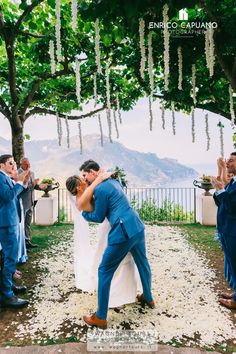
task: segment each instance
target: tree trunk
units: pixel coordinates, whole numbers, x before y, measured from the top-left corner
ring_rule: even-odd
[[[16,162],[18,167],[19,167],[21,158],[24,157],[24,141],[23,126],[19,128],[13,127],[11,127],[12,133],[12,153],[14,158]]]

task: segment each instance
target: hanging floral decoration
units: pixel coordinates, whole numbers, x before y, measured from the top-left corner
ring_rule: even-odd
[[[79,135],[80,147],[80,154],[84,153],[83,152],[83,146],[82,137],[82,133],[81,122],[78,122]]]
[[[176,135],[176,127],[175,112],[173,107],[172,110],[172,129],[173,135]]]
[[[192,96],[194,105],[196,105],[197,102],[196,97],[196,65],[194,64],[192,64]]]
[[[220,156],[223,157],[224,157],[224,142],[223,131],[224,125],[220,122],[222,121],[219,121],[218,126],[220,130]]]
[[[233,90],[231,85],[229,83],[229,95],[230,101],[229,99],[230,107],[231,121],[231,125],[234,126],[235,124],[235,114],[234,110],[233,97]]]
[[[56,44],[57,49],[56,51],[57,57],[57,61],[59,64],[62,60],[61,51],[61,27],[60,10],[60,0],[56,0]]]
[[[99,113],[98,115],[98,120],[99,124],[100,134],[101,146],[103,146],[103,130],[102,126],[101,117]]]
[[[195,111],[193,108],[191,116],[191,125],[192,139],[192,143],[195,143]]]
[[[76,57],[76,95],[79,106],[81,103],[81,81],[80,66],[80,62]]]
[[[116,132],[116,136],[118,140],[119,138],[119,134],[117,121],[115,109],[113,109],[113,115],[114,123]]]
[[[67,135],[67,147],[70,148],[70,134],[69,123],[67,115],[65,118],[66,131]]]
[[[57,123],[57,127],[58,141],[58,145],[61,146],[62,138],[62,127],[61,118],[59,116],[58,111],[56,114]]]
[[[110,84],[109,77],[110,73],[109,68],[109,64],[107,61],[106,68],[106,100],[107,108],[110,112],[111,107],[110,98]]]
[[[97,75],[96,73],[94,74],[93,83],[94,99],[94,107],[96,107],[97,103]]]
[[[150,95],[149,98],[149,117],[150,115],[149,125],[150,131],[152,131],[153,123],[153,119],[152,104],[152,99]]]
[[[55,60],[54,44],[53,40],[50,40],[49,45],[50,62],[51,64],[51,74],[55,74],[56,67]]]
[[[210,77],[212,77],[214,73],[215,56],[214,51],[214,29],[212,28],[210,28],[205,31],[205,52],[207,68],[209,69],[209,73]]]
[[[110,109],[106,109],[107,120],[108,126],[108,131],[109,139],[110,143],[113,143],[112,138],[112,128],[111,115],[111,111]]]
[[[207,141],[207,144],[206,151],[209,151],[210,147],[210,140],[209,127],[208,114],[205,114],[205,129]]]
[[[163,106],[161,108],[161,115],[162,125],[162,129],[165,130],[165,110]]]
[[[77,0],[72,0],[71,4],[72,20],[72,27],[73,31],[76,31],[77,21],[77,11],[78,13],[77,6]]]
[[[144,20],[141,17],[139,20],[139,27],[140,47],[141,58],[140,65],[140,74],[142,78],[143,80],[144,78],[144,74],[146,58],[146,51],[144,38],[145,24]]]
[[[122,123],[122,119],[121,115],[120,106],[119,95],[117,91],[116,96],[116,103],[118,115],[119,121],[121,125]]]
[[[163,7],[163,13],[164,37],[164,90],[167,91],[168,91],[169,81],[169,40],[170,36],[167,25],[169,20],[168,13],[168,9],[169,9],[167,4],[166,3]]]
[[[182,88],[183,74],[183,64],[182,49],[180,45],[177,50],[178,56],[178,89],[180,90],[184,89]]]
[[[150,90],[150,94],[151,98],[153,97],[154,87],[154,83],[153,66],[153,56],[152,39],[152,32],[150,31],[148,35],[148,72],[149,76]]]
[[[99,19],[97,18],[95,22],[95,52],[96,58],[95,58],[97,67],[97,71],[100,75],[102,72],[100,57],[100,32],[99,23]]]

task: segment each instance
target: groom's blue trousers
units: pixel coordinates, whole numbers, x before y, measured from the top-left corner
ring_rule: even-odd
[[[138,269],[140,276],[142,284],[144,297],[147,301],[152,301],[151,288],[151,272],[149,264],[146,255],[146,251],[144,231],[143,231],[130,238],[129,239],[127,235],[127,240],[124,242],[116,244],[108,245],[104,252],[103,257],[98,269],[98,308],[96,312],[97,316],[101,319],[106,319],[108,310],[109,295],[112,278],[117,268],[128,252],[131,252]]]

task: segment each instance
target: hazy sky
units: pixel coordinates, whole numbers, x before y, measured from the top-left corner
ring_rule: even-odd
[[[151,152],[156,153],[158,157],[165,158],[163,157],[175,158],[181,163],[190,165],[214,163],[220,154],[220,133],[217,125],[220,118],[225,127],[224,130],[224,150],[226,158],[230,152],[234,150],[232,140],[232,129],[228,120],[217,115],[209,112],[210,151],[206,151],[205,115],[206,112],[198,109],[195,112],[195,143],[192,143],[191,124],[191,117],[182,113],[175,112],[176,124],[176,135],[174,136],[172,130],[172,114],[170,110],[165,112],[166,129],[162,130],[161,113],[157,100],[153,105],[153,130],[149,131],[149,112],[147,99],[141,99],[131,112],[122,112],[122,117],[123,123],[119,127],[120,137],[118,141],[131,149],[143,152]],[[31,118],[26,122],[25,129],[25,133],[30,134],[32,140],[52,139],[57,137],[57,129],[55,117],[49,117],[43,116]],[[91,117],[81,121],[83,135],[94,133],[99,133],[98,123],[97,118]],[[5,138],[10,138],[10,128],[7,120],[0,117],[0,135]],[[78,122],[69,122],[70,128],[71,136],[78,134]],[[108,135],[107,123],[105,113],[102,113],[102,121],[104,134]],[[112,130],[113,141],[116,141],[116,132],[113,123]],[[66,137],[66,128],[63,121],[63,136]]]

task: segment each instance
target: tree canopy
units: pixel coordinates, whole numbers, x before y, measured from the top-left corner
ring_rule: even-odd
[[[23,154],[23,129],[25,121],[34,114],[57,114],[63,118],[68,114],[68,119],[80,119],[107,108],[106,65],[109,64],[109,72],[111,106],[117,109],[117,94],[122,110],[130,110],[140,97],[152,95],[150,84],[150,61],[148,66],[148,37],[152,39],[153,78],[154,82],[153,97],[161,98],[163,107],[188,112],[197,107],[217,113],[231,120],[232,112],[230,108],[229,85],[236,91],[236,6],[234,0],[221,1],[215,0],[196,1],[188,0],[157,1],[153,0],[127,0],[123,1],[113,0],[79,0],[77,6],[78,11],[76,31],[72,30],[72,19],[71,0],[60,0],[60,7],[62,60],[57,64],[55,73],[51,73],[51,64],[49,52],[50,40],[53,40],[56,48],[56,0],[50,0],[2,0],[0,7],[0,112],[8,119],[12,129],[13,145],[13,153],[18,161]],[[99,17],[100,39],[100,50],[102,73],[97,73],[96,80],[98,97],[96,106],[92,112],[83,115],[83,105],[94,98],[94,76],[97,71],[95,51],[95,21]],[[214,74],[210,76],[206,61],[205,48],[204,24],[209,22],[218,24],[213,34],[215,59]],[[168,91],[165,86],[164,43],[163,28],[157,28],[163,21],[163,7],[166,3],[168,5],[169,29],[169,76]],[[144,38],[146,58],[144,77],[140,73],[140,44],[139,21],[141,17],[145,22]],[[75,57],[80,62],[81,82],[81,102],[78,103],[76,92]],[[177,33],[177,29],[181,29],[181,23],[190,24],[197,23],[203,26],[203,31],[193,29],[192,33]],[[180,46],[182,51],[182,89],[178,88],[179,73],[178,50]],[[179,20],[179,10],[187,8],[188,20],[183,21]],[[193,97],[193,64],[195,65],[196,75],[195,81],[196,98]]]

